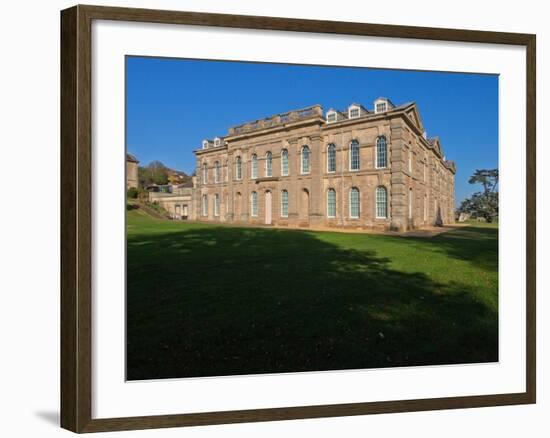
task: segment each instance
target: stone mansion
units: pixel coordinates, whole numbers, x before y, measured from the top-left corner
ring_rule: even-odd
[[[344,111],[329,109],[325,114],[319,105],[272,116],[229,128],[226,136],[203,141],[201,148],[195,151],[197,169],[190,218],[198,220],[297,227],[333,227],[403,231],[428,226],[454,223],[454,179],[456,170],[454,162],[445,159],[439,139],[427,137],[415,102],[395,106],[389,99],[381,97],[374,101],[372,110],[354,102]]]

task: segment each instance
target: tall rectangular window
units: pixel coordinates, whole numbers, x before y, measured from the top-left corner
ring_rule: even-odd
[[[327,149],[327,172],[331,173],[336,171],[336,148],[334,144],[330,144]]]
[[[288,151],[287,149],[283,149],[281,153],[281,175],[284,176],[288,176],[289,174],[289,168]]]
[[[235,164],[235,177],[237,180],[241,180],[242,178],[242,164],[241,159],[240,157],[236,157]]]
[[[385,187],[379,186],[376,190],[376,218],[387,218],[387,192]]]
[[[220,170],[220,165],[219,161],[216,161],[215,164],[215,183],[219,183],[220,179],[220,174],[221,168]]]
[[[289,206],[288,205],[288,191],[286,190],[282,190],[281,193],[281,211],[280,213],[281,217],[288,217]]]
[[[253,191],[251,194],[251,216],[256,217],[258,216],[258,197],[257,192]]]
[[[360,158],[359,143],[355,140],[353,140],[350,145],[350,166],[349,164],[350,171],[356,171],[360,169]]]
[[[267,152],[266,155],[265,172],[265,176],[267,177],[271,177],[272,175],[272,154],[271,152]]]
[[[327,192],[327,217],[331,218],[335,218],[336,216],[336,192],[334,189],[330,188]]]
[[[387,146],[385,137],[382,136],[377,138],[376,147],[376,168],[386,168],[387,166]]]
[[[308,146],[307,145],[302,147],[301,154],[301,172],[302,174],[306,174],[310,172],[310,150]]]
[[[207,163],[203,163],[202,174],[202,180],[203,184],[207,184],[208,180],[208,168]]]
[[[214,212],[214,216],[216,216],[216,217],[220,215],[220,198],[219,194],[215,194]]]
[[[257,178],[257,155],[255,154],[253,154],[251,158],[251,178],[253,179]]]
[[[350,210],[350,218],[359,218],[360,216],[360,195],[359,191],[356,187],[352,187],[350,191],[349,199],[350,205],[349,212]]]
[[[204,216],[208,216],[208,198],[206,194],[202,196],[202,215]]]

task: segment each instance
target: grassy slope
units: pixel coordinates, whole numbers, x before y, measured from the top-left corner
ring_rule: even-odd
[[[498,360],[498,229],[486,224],[471,226],[429,239],[375,235],[225,227],[150,219],[134,209],[128,213],[128,378],[137,379],[361,368],[431,364],[469,363]]]

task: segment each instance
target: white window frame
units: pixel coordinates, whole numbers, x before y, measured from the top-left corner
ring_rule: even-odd
[[[327,147],[327,167],[326,169],[327,173],[336,173],[337,163],[336,150],[337,152],[336,146],[334,143],[330,143]],[[334,150],[334,170],[330,170],[330,165],[329,167],[330,161],[330,150],[332,146]]]
[[[326,210],[327,218],[336,218],[337,210],[337,197],[336,190],[333,188],[328,188],[327,193],[326,199],[327,205]],[[334,215],[330,215],[330,206],[329,195],[330,193],[334,193]]]
[[[301,174],[304,175],[310,174],[311,170],[311,150],[308,145],[303,145],[301,149],[300,160]],[[306,150],[307,148],[308,154],[308,168],[307,172],[304,172],[304,150]]]
[[[209,142],[207,140],[203,140],[202,145],[202,149],[207,149],[208,147]]]
[[[219,217],[220,215],[220,198],[219,194],[216,193],[214,196],[214,215],[215,217]]]
[[[280,216],[286,218],[288,217],[289,203],[289,199],[288,190],[284,189],[279,193],[281,193],[281,197],[280,208],[281,206],[280,212]],[[285,214],[284,203],[284,198],[283,194],[285,193],[286,195],[286,212]]]
[[[251,216],[253,217],[257,217],[258,215],[258,194],[256,191],[252,191],[251,194],[250,200],[250,204]]]
[[[349,171],[356,172],[360,170],[360,152],[359,141],[355,140],[352,140],[349,145],[349,150],[348,167]],[[357,165],[358,167],[356,169],[352,168],[352,145],[356,145],[357,147]]]
[[[272,159],[272,155],[271,151],[267,151],[265,157],[265,165],[264,169],[265,177],[272,177],[273,173]]]
[[[203,217],[207,217],[208,215],[208,196],[207,194],[203,194],[202,197],[202,205],[201,203],[202,210],[201,212]]]
[[[338,121],[337,112],[335,111],[328,111],[326,115],[326,122],[329,123],[334,123]],[[334,120],[330,120],[331,116],[334,116]]]
[[[348,108],[348,118],[351,119],[359,118],[361,115],[361,110],[359,106],[353,105]],[[352,115],[352,111],[355,111],[353,110],[357,110],[357,115],[353,116]]]
[[[377,186],[375,190],[375,218],[378,219],[388,219],[389,214],[388,213],[388,191],[386,187],[384,186]],[[384,208],[385,212],[385,216],[380,216],[379,213],[379,208],[378,193],[379,189],[383,189],[385,194]]]
[[[289,174],[289,155],[288,151],[285,147],[281,152],[281,176],[288,176]],[[286,172],[285,169],[285,162],[286,164]],[[285,152],[286,154],[286,160],[285,157]]]
[[[361,191],[356,187],[351,187],[349,191],[349,218],[352,219],[360,219],[361,213]],[[358,215],[356,216],[355,217],[352,213],[352,193],[357,190],[358,196],[358,201],[357,199],[358,205],[357,204],[358,209]]]
[[[221,170],[220,166],[220,162],[218,161],[216,161],[214,167],[215,165],[215,170],[214,181],[215,183],[219,183],[220,181],[220,170]]]
[[[388,168],[388,145],[387,138],[383,135],[379,135],[381,136],[377,136],[375,144],[375,168],[378,169],[384,169]],[[385,147],[385,166],[379,166],[379,157],[378,144],[380,139],[384,139]]]
[[[221,138],[217,137],[214,140],[214,145],[215,147],[219,147],[221,144]]]
[[[240,156],[237,156],[235,160],[235,179],[238,180],[242,180],[242,160]]]
[[[257,162],[257,154],[253,153],[251,157],[251,179],[256,179],[257,177],[257,167],[258,169]]]
[[[375,114],[378,114],[383,113],[388,111],[388,102],[385,100],[377,100],[374,105],[375,107]],[[379,109],[379,106],[383,106],[383,109]]]
[[[204,184],[208,184],[208,166],[207,162],[203,162],[202,167],[202,183]]]

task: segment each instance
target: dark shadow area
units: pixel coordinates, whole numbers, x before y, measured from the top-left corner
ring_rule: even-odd
[[[58,427],[60,426],[60,417],[59,412],[55,411],[39,411],[35,412],[36,416],[45,422]]]
[[[484,303],[479,301],[468,285],[455,282],[440,284],[421,273],[408,273],[391,269],[389,260],[378,256],[374,251],[346,249],[316,238],[314,233],[303,231],[214,227],[174,232],[128,236],[127,283],[127,373],[129,380],[143,379],[271,373],[485,362],[498,361],[498,314]],[[462,244],[460,233],[448,241],[443,235],[429,239],[437,250],[458,258],[477,257],[480,242]],[[416,239],[406,238],[413,246]],[[482,238],[486,230],[479,231]]]

